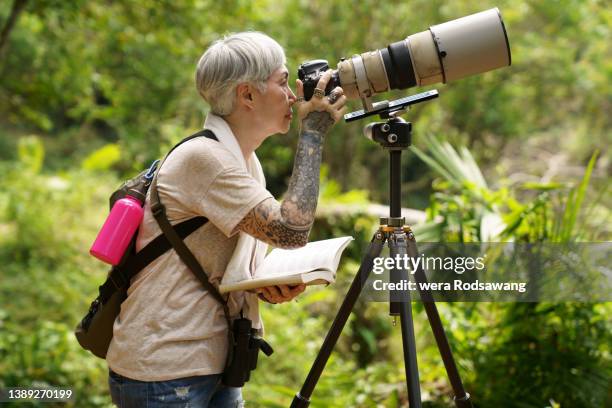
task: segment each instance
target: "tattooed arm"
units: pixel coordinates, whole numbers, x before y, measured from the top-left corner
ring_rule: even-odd
[[[319,188],[319,177],[323,143],[325,134],[334,123],[332,115],[327,112],[314,111],[309,113],[303,121],[295,158],[293,171],[285,198],[281,204],[272,198],[265,200],[251,210],[236,228],[276,247],[293,248],[303,246],[307,243],[309,234],[314,218],[317,204]]]
[[[327,97],[319,98],[314,97],[309,101],[298,104],[298,116],[301,120],[301,127],[295,159],[293,171],[284,200],[280,203],[273,199],[266,199],[249,212],[236,228],[276,247],[287,248],[296,248],[305,245],[308,241],[308,236],[313,223],[318,199],[320,170],[323,143],[325,135],[328,131],[342,116],[346,99],[341,88],[337,87],[333,92],[341,96],[334,101],[330,101]],[[317,87],[324,90],[330,78],[331,69],[320,80]],[[298,79],[297,93],[299,97],[303,95],[303,88],[301,83]]]

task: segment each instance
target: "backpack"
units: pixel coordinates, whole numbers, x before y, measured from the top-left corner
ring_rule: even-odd
[[[168,221],[165,215],[165,209],[159,200],[155,184],[160,160],[156,160],[149,168],[138,175],[122,184],[109,198],[110,209],[116,201],[126,196],[128,190],[135,189],[146,194],[152,184],[150,199],[152,211],[163,232],[138,252],[135,252],[136,232],[119,264],[111,268],[104,283],[99,288],[99,294],[91,304],[87,313],[76,327],[75,334],[80,345],[91,352],[96,356],[105,359],[113,334],[113,324],[119,313],[121,304],[126,298],[131,279],[149,264],[170,249],[175,248],[181,258],[189,267],[203,284],[224,307],[224,312],[227,308],[226,302],[212,285],[208,281],[206,274],[185,245],[182,240],[207,222],[206,218],[201,216],[192,218],[173,226]],[[166,158],[180,145],[194,138],[202,136],[219,141],[212,131],[205,129],[185,138],[171,149]],[[183,258],[191,258],[188,262]],[[185,255],[185,250],[190,253]],[[203,273],[198,272],[195,268]]]

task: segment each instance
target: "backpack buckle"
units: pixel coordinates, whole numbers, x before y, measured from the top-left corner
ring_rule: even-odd
[[[164,215],[165,217],[165,206],[158,201],[151,205],[151,210],[154,217],[157,218],[161,215]]]
[[[160,161],[161,160],[155,160],[150,166],[147,172],[144,176],[148,181],[152,180],[155,174],[155,172]]]

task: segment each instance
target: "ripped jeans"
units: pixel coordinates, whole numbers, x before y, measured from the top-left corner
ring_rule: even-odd
[[[145,382],[129,379],[109,370],[109,384],[112,401],[118,408],[151,408],[174,407],[197,408],[235,408],[244,407],[244,402],[242,398],[241,388],[227,387],[221,384],[221,374],[189,377],[166,381]]]

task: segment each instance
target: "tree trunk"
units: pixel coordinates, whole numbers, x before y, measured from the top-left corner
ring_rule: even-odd
[[[5,50],[8,39],[13,28],[17,20],[19,15],[24,8],[28,0],[14,0],[11,11],[6,23],[2,29],[0,33],[0,56],[1,58]]]

